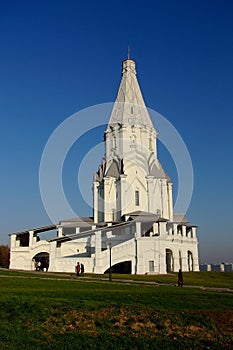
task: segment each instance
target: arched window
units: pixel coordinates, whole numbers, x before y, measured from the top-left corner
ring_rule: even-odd
[[[138,206],[140,205],[139,190],[136,190],[135,193],[135,205]]]

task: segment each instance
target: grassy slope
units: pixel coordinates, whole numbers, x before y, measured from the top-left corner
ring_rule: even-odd
[[[208,287],[225,288],[229,288],[233,289],[233,272],[227,272],[223,273],[217,272],[183,272],[184,281],[184,285],[203,286]],[[160,283],[173,284],[173,285],[177,284],[177,274],[173,273],[168,275],[131,275],[117,274],[113,274],[113,279],[129,280],[140,281],[148,281]],[[52,274],[19,271],[9,270],[0,268],[0,275],[15,276],[35,277],[46,278],[50,277],[55,278],[72,278],[76,277],[75,274],[56,273],[56,275]],[[108,278],[108,275],[86,274],[85,276],[91,279],[104,278]]]
[[[0,348],[5,349],[80,349],[176,349],[207,349],[229,349],[233,347],[232,329],[233,325],[233,294],[214,291],[207,291],[196,289],[177,288],[170,286],[142,285],[111,283],[104,281],[92,281],[49,279],[45,279],[46,274],[35,276],[44,278],[16,278],[20,276],[31,277],[35,275],[8,271],[0,271],[0,276],[4,273],[6,277],[0,277]],[[211,286],[211,279],[215,276],[212,285],[216,286],[216,281],[224,280],[227,287],[233,275],[213,274],[209,279],[208,273],[204,280]],[[194,280],[202,282],[203,275],[196,274]]]

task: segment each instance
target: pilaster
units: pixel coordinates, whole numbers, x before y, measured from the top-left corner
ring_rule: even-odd
[[[121,215],[125,214],[126,213],[127,203],[127,194],[126,190],[127,182],[127,175],[123,174],[121,175],[120,176],[120,195],[121,211]]]
[[[116,181],[115,177],[111,176],[104,178],[104,214],[105,218],[104,220],[105,222],[109,222],[116,221],[117,211],[117,207],[116,198],[117,194]]]
[[[172,221],[173,221],[173,202],[172,187],[172,183],[170,182],[169,181],[167,185],[168,191],[168,202],[169,216],[169,220]]]
[[[95,249],[94,266],[94,273],[102,273],[101,264],[101,231],[97,231],[95,234]]]
[[[56,264],[56,250],[57,242],[55,241],[51,242],[50,241],[50,246],[49,263],[49,267],[48,271],[56,272],[57,271]]]
[[[164,249],[163,248],[160,252],[160,274],[165,274],[167,273],[166,268],[166,253]]]
[[[154,184],[154,177],[152,176],[147,176],[146,179],[147,183],[147,187],[148,203],[148,212],[153,213],[155,213],[155,203],[153,190]]]
[[[95,181],[93,183],[93,193],[94,215],[94,222],[97,223],[98,223],[98,210],[99,212],[98,203],[98,190],[99,182]]]
[[[168,180],[164,179],[162,181],[162,188],[163,204],[162,210],[163,212],[163,217],[167,219],[170,219],[169,212],[169,207],[168,194],[167,181]]]

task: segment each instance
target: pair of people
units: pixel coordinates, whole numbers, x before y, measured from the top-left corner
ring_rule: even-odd
[[[36,271],[40,271],[41,269],[41,262],[39,261],[35,261],[35,269]]]
[[[79,261],[76,266],[76,270],[77,276],[84,276],[84,264],[81,263],[80,265]]]

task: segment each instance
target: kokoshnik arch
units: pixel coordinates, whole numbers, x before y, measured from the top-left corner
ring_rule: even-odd
[[[198,250],[198,243],[196,235],[196,226],[189,225],[186,215],[173,212],[173,206],[172,183],[170,177],[167,175],[157,157],[157,134],[145,105],[137,79],[135,62],[128,58],[122,62],[122,78],[107,128],[104,134],[105,148],[105,156],[97,171],[94,175],[93,186],[93,217],[83,218],[73,218],[61,221],[57,224],[11,234],[11,248],[10,269],[18,268],[28,270],[35,269],[35,263],[40,262],[41,268],[55,272],[74,272],[77,261],[84,264],[86,272],[95,273],[103,273],[109,270],[111,260],[113,272],[117,272],[137,274],[154,273],[163,274],[181,269],[185,271],[199,271]],[[57,229],[57,235],[54,239],[46,240],[39,240],[39,234],[44,231]]]

